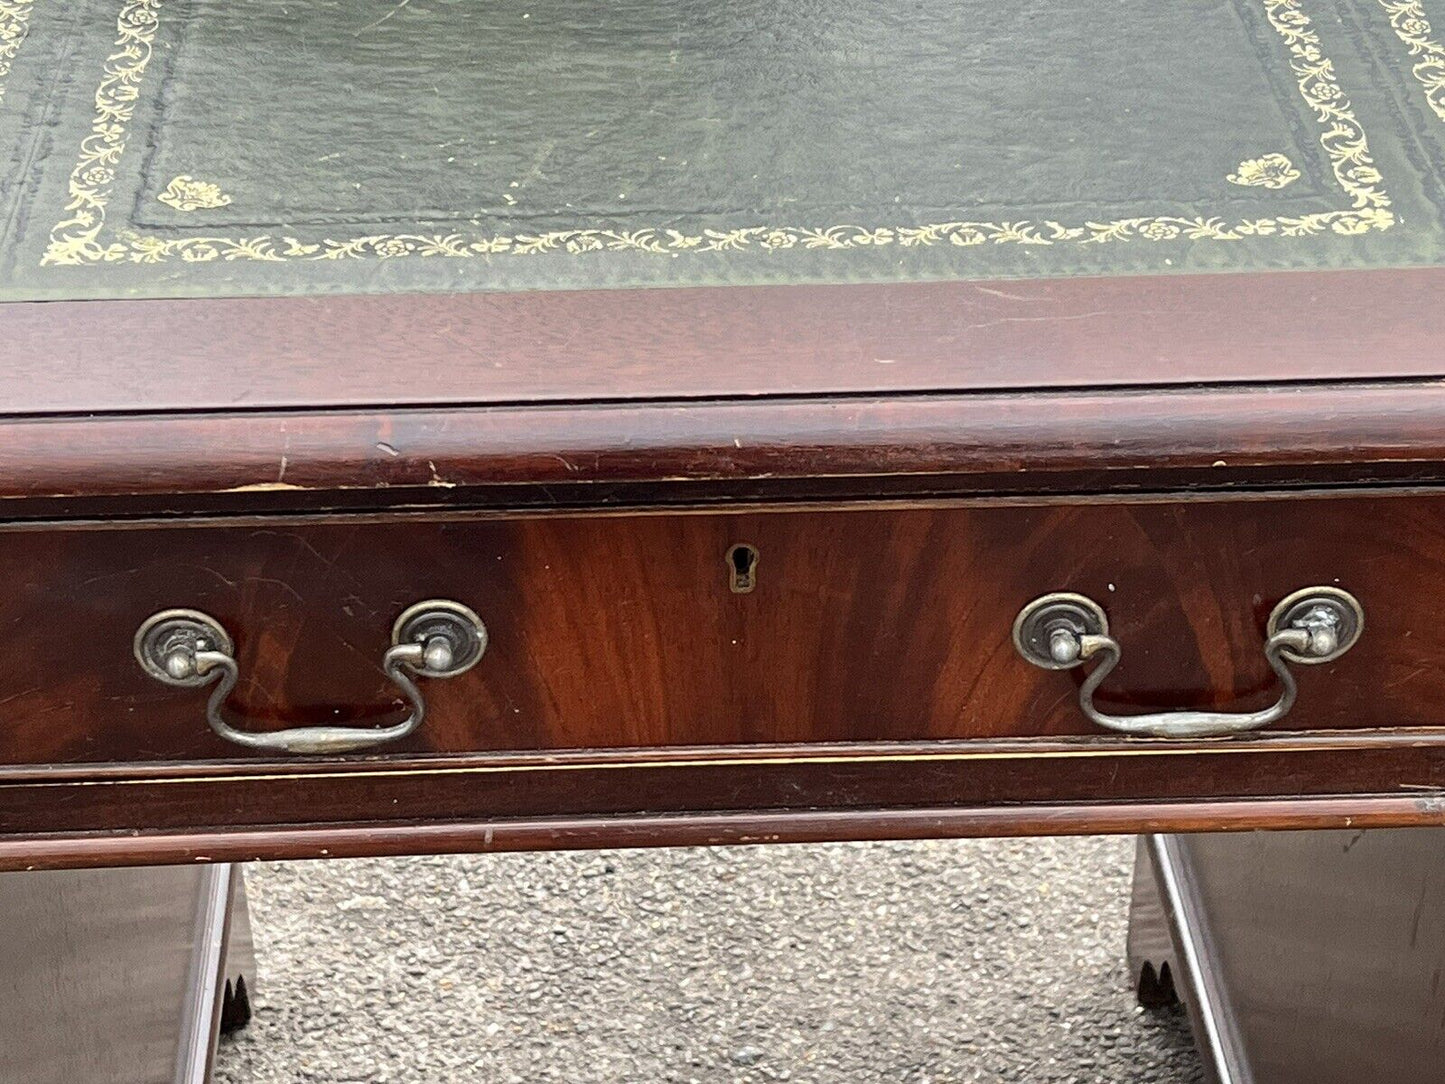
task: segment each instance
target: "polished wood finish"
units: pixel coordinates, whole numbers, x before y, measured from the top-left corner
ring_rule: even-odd
[[[1437,481],[1445,477],[1445,386],[1438,381],[899,397],[531,406],[412,410],[0,419],[0,513],[12,518],[155,512],[403,505],[586,506],[765,497],[776,500],[867,498],[894,495],[1101,492],[1161,488],[1203,490],[1258,485],[1332,485],[1373,480]]]
[[[0,309],[0,370],[8,376],[1,413],[15,414],[287,408],[932,391],[1441,375],[1438,345],[1445,337],[1445,268],[1407,270],[1196,275],[1017,281],[555,292],[11,304]]]
[[[0,408],[0,712],[0,861],[16,864],[151,860],[185,847],[277,855],[348,838],[356,846],[490,846],[500,831],[520,845],[702,841],[713,824],[762,826],[779,838],[839,838],[900,829],[899,815],[918,833],[1334,823],[1365,814],[1389,823],[1438,823],[1445,765],[1434,593],[1445,528],[1445,480],[1445,387],[1438,382],[1445,271],[419,297],[76,303],[0,306],[0,364],[10,378]],[[133,631],[152,611],[181,605],[212,612],[237,638],[242,679],[228,709],[253,727],[393,719],[400,706],[377,666],[397,612],[425,597],[455,597],[483,614],[494,644],[477,670],[425,688],[432,713],[421,733],[371,758],[269,760],[227,745],[204,725],[204,691],[166,688],[143,675],[129,654]],[[1276,600],[1302,585],[1339,583],[1362,597],[1366,638],[1338,664],[1304,671],[1296,713],[1270,733],[1225,743],[1130,742],[1089,728],[1074,703],[1080,674],[1037,671],[1016,657],[1008,633],[1019,607],[1046,590],[1082,590],[1104,603],[1124,644],[1124,662],[1101,693],[1106,708],[1263,707],[1276,691],[1261,654],[1264,619]],[[723,557],[736,541],[760,549],[757,590],[732,594]]]
[[[422,598],[454,598],[476,609],[492,631],[488,656],[464,676],[425,684],[432,715],[418,734],[383,751],[391,755],[1077,737],[1116,740],[1082,719],[1075,696],[1083,671],[1050,672],[1025,664],[1012,647],[1009,628],[1024,603],[1051,590],[1081,591],[1104,604],[1124,644],[1123,662],[1101,691],[1107,708],[1262,708],[1278,694],[1262,652],[1265,618],[1278,599],[1302,586],[1340,583],[1365,603],[1368,635],[1333,665],[1302,668],[1300,705],[1278,731],[1345,731],[1442,727],[1445,670],[1438,665],[1436,568],[1445,531],[1445,498],[1373,498],[1129,503],[1089,506],[936,507],[647,515],[265,521],[6,531],[0,535],[0,624],[8,630],[0,667],[0,765],[254,759],[204,726],[203,693],[166,687],[144,674],[130,654],[134,630],[154,611],[182,606],[211,613],[235,638],[242,677],[229,710],[254,728],[395,718],[399,699],[378,668],[396,615]],[[755,591],[733,594],[726,556],[741,541],[760,552]]]
[[[697,816],[874,815],[883,810],[942,809],[967,818],[1050,808],[1096,826],[1125,806],[1138,824],[1159,807],[1237,799],[1276,824],[1300,801],[1335,818],[1386,810],[1389,823],[1439,822],[1445,768],[1437,594],[1445,496],[1393,496],[870,508],[617,515],[354,517],[19,528],[0,533],[0,616],[9,648],[0,658],[0,834],[29,855],[70,853],[68,840],[121,829],[209,839],[227,829],[339,831],[366,821],[391,834],[442,820],[495,826],[569,818],[606,836],[608,820],[670,816],[681,840]],[[353,718],[380,724],[401,710],[378,668],[394,615],[423,597],[453,597],[478,609],[493,634],[487,657],[465,676],[424,685],[432,714],[417,736],[365,758],[263,758],[221,741],[203,723],[204,691],[167,688],[144,675],[129,653],[134,628],[155,609],[182,605],[213,613],[235,636],[243,678],[228,711],[255,729]],[[1100,697],[1113,710],[1190,706],[1259,708],[1278,694],[1261,652],[1268,610],[1296,587],[1337,583],[1357,594],[1367,610],[1365,637],[1338,663],[1301,669],[1296,711],[1273,730],[1231,741],[1133,741],[1095,730],[1077,712],[1079,672],[1039,671],[1016,656],[1009,627],[1022,604],[1047,590],[1080,590],[1104,604],[1124,645],[1124,660]],[[753,593],[731,592],[725,554],[738,541],[761,552]]]
[[[1119,801],[1098,805],[1031,805],[835,811],[800,810],[773,812],[518,819],[487,821],[311,824],[252,830],[203,829],[174,832],[19,835],[0,838],[0,870],[36,870],[270,859],[316,859],[396,855],[675,846],[758,845],[839,841],[1202,831],[1228,832],[1275,828],[1399,827],[1409,825],[1445,825],[1445,806],[1426,798],[1383,794],[1336,798],[1129,803]]]
[[[1445,809],[1437,795],[1445,786],[1445,753],[1439,746],[1323,751],[1300,750],[1284,748],[1220,748],[1208,754],[1102,750],[1075,756],[1026,755],[1001,758],[959,750],[945,757],[901,749],[882,757],[849,756],[845,749],[829,758],[622,763],[594,758],[590,764],[562,761],[533,767],[503,763],[441,764],[412,769],[376,762],[292,772],[263,763],[248,770],[234,765],[167,779],[138,768],[129,777],[0,783],[0,832],[13,836],[114,831],[167,832],[367,823],[398,825],[442,821],[489,822],[748,812],[793,813],[953,807],[960,810],[1074,806],[1107,816],[1109,804],[1142,807],[1162,803],[1291,798],[1300,801],[1341,795],[1401,797],[1406,823],[1437,823]]]

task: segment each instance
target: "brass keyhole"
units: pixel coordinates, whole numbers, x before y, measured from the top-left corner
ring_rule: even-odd
[[[759,559],[759,552],[754,546],[744,543],[739,543],[730,547],[727,552],[726,559],[729,575],[729,585],[732,592],[738,594],[750,593],[756,587],[756,569]]]

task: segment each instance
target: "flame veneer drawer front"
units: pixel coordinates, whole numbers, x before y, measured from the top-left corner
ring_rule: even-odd
[[[1300,682],[1297,701],[1255,734],[1437,727],[1445,684],[1436,656],[1445,498],[1417,496],[1037,506],[869,507],[846,510],[292,522],[9,531],[0,535],[0,625],[7,644],[0,656],[0,763],[14,765],[285,759],[362,750],[376,756],[779,746],[801,744],[1025,741],[1107,743],[1123,740],[1080,710],[1079,685],[1110,652],[1057,671],[1028,663],[1015,646],[1013,624],[1027,603],[1050,592],[1072,592],[1100,606],[1119,660],[1094,697],[1095,711],[1111,717],[1180,709],[1257,713],[1277,703],[1283,684],[1266,659],[1267,620],[1279,602],[1301,588],[1346,589],[1366,615],[1354,647],[1324,665],[1286,668]],[[192,610],[223,629],[235,672],[176,670],[200,688],[168,685],[136,660],[135,634],[153,613]],[[481,619],[486,643],[446,643],[422,630],[408,658],[388,657],[397,618],[425,600],[450,600]],[[341,727],[361,740],[272,748],[256,734]],[[397,674],[414,684],[427,713],[411,733],[379,740],[409,717]],[[452,650],[453,676],[427,677],[426,650]],[[236,679],[215,709],[228,738],[207,725],[206,701],[227,676]]]

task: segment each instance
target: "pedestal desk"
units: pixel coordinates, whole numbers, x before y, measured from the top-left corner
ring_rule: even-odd
[[[235,410],[191,410],[191,402],[282,395],[281,381],[385,382],[399,396],[412,371],[511,380],[531,344],[545,355],[580,335],[585,344],[547,362],[561,380],[617,344],[573,326],[533,325],[525,310],[555,303],[596,314],[693,307],[664,358],[633,357],[612,378],[676,380],[684,348],[730,350],[724,377],[748,367],[739,339],[768,338],[753,376],[828,349],[757,320],[771,293],[744,291],[647,296],[45,304],[7,310],[6,365],[26,371],[11,397],[78,395],[76,412],[11,417],[3,423],[7,525],[0,539],[8,649],[0,663],[10,721],[0,734],[0,860],[7,868],[401,851],[1027,832],[1438,823],[1442,817],[1435,571],[1445,503],[1428,489],[1442,453],[1445,388],[1428,379],[1077,390]],[[1026,354],[1041,327],[1084,356],[1126,337],[1141,355],[1210,349],[1219,337],[1188,339],[1191,303],[1209,328],[1231,310],[1280,347],[1367,368],[1385,337],[1321,339],[1280,294],[1339,300],[1375,286],[1411,292],[1412,308],[1390,311],[1390,340],[1426,365],[1445,319],[1424,273],[1013,285],[1020,302],[972,285],[918,288],[954,302],[880,331],[869,314],[913,295],[848,286],[787,293],[803,314],[864,302],[843,337],[885,337],[900,366],[976,321],[999,353]],[[1010,629],[1034,598],[1066,591],[1100,607],[1124,659],[1095,697],[1102,711],[1261,709],[1282,695],[1264,653],[1269,613],[1299,589],[1345,589],[1367,615],[1354,646],[1331,664],[1299,670],[1299,699],[1279,724],[1227,737],[1112,734],[1079,710],[1081,668],[1047,670],[1022,658]],[[486,650],[464,674],[425,681],[426,662],[392,647],[397,618],[430,599],[459,603],[485,623]],[[173,610],[186,647],[237,660],[184,688],[137,652],[137,631]],[[1160,292],[1178,318],[1147,328],[1093,293]],[[422,713],[424,723],[383,745],[366,732]],[[75,343],[70,379],[52,380],[54,342]],[[421,680],[408,712],[383,668]],[[488,335],[507,362],[470,361],[473,335]],[[140,412],[133,385],[176,409]],[[206,717],[217,677],[236,688]],[[285,726],[274,749],[244,745]],[[1081,341],[1068,313],[1101,330]]]
[[[1210,6],[1051,0],[1004,6],[931,0],[910,7],[755,4],[301,0],[4,0],[0,9],[0,611],[0,870],[418,852],[1048,833],[1445,824],[1445,673],[1438,663],[1445,531],[1445,3],[1440,0],[1233,0]]]

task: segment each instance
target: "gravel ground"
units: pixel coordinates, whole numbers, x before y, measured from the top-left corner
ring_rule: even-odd
[[[796,1081],[811,1084],[951,1084],[965,1082],[1195,1082],[1202,1079],[1181,1013],[1150,1014],[1136,1008],[1123,959],[1132,841],[1121,837],[501,855],[262,865],[248,869],[260,971],[253,1024],[221,1047],[218,1084],[289,1084],[293,1081],[515,1084],[636,1084]]]

